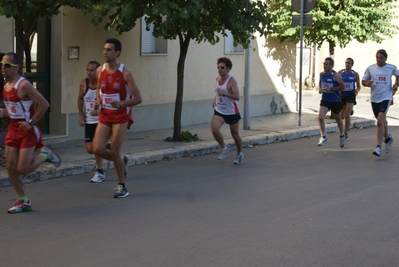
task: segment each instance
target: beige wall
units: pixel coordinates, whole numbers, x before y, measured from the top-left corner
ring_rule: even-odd
[[[85,77],[85,68],[88,61],[94,59],[103,62],[102,53],[103,42],[109,37],[116,37],[122,41],[122,52],[120,60],[132,71],[144,99],[142,105],[152,105],[170,103],[174,103],[176,94],[177,76],[177,63],[179,55],[179,44],[177,40],[168,40],[168,55],[158,55],[140,56],[140,21],[132,31],[119,36],[113,31],[105,32],[101,26],[96,27],[91,24],[89,17],[84,17],[79,10],[64,8],[65,16],[63,16],[63,82],[62,86],[63,90],[62,97],[64,102],[62,111],[67,113],[76,112],[76,108],[68,104],[76,100],[80,80]],[[245,55],[225,55],[223,37],[220,43],[213,46],[208,43],[197,44],[191,41],[185,65],[184,101],[193,101],[213,98],[214,79],[217,75],[216,64],[216,58],[223,56],[228,56],[233,62],[233,68],[231,74],[236,77],[241,90],[244,86],[244,71]],[[286,77],[276,74],[282,69],[278,66],[286,61],[275,61],[272,57],[266,60],[267,52],[261,45],[252,55],[254,64],[251,78],[253,86],[251,90],[252,94],[260,94],[280,92],[285,93],[283,86],[291,86]],[[76,61],[67,61],[67,46],[80,46],[80,59]],[[265,71],[272,71],[273,72],[265,76]],[[271,81],[269,75],[273,75],[273,81]],[[85,24],[85,31],[81,30]],[[273,57],[277,56],[275,51]],[[278,86],[278,91],[274,88]],[[289,67],[292,67],[291,61]]]
[[[168,40],[168,50],[167,55],[140,55],[140,21],[130,32],[119,35],[114,31],[103,31],[103,24],[97,27],[92,24],[90,16],[85,17],[80,11],[72,8],[62,8],[61,15],[52,18],[51,45],[51,89],[50,136],[64,136],[67,140],[82,139],[83,135],[83,128],[79,127],[77,121],[77,108],[76,103],[79,87],[79,82],[86,77],[86,65],[89,60],[96,60],[103,64],[102,53],[104,42],[107,38],[114,37],[119,39],[122,43],[122,52],[120,60],[132,71],[143,97],[143,104],[134,108],[133,114],[135,121],[132,131],[137,131],[167,128],[173,128],[174,105],[176,96],[177,78],[177,65],[179,54],[179,45],[178,40]],[[252,42],[250,74],[251,108],[251,116],[258,116],[272,114],[271,103],[277,103],[279,107],[276,113],[293,111],[295,93],[292,85],[295,78],[295,44],[282,44],[275,40],[260,38]],[[219,42],[215,45],[191,41],[185,64],[185,77],[182,118],[182,126],[209,122],[213,113],[211,102],[214,97],[215,79],[217,75],[216,62],[217,58],[225,56],[230,58],[234,64],[230,74],[236,78],[242,96],[244,96],[245,70],[245,54],[224,55],[224,37]],[[68,60],[68,46],[80,46],[80,60]],[[242,115],[244,98],[242,97],[239,104]]]

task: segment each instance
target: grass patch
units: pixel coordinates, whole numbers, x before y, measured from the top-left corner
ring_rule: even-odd
[[[182,131],[180,135],[180,141],[184,143],[193,142],[195,142],[199,140],[198,136],[197,134],[193,134],[187,130],[186,131]]]

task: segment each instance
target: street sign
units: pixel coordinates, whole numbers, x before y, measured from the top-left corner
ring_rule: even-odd
[[[307,26],[312,25],[312,14],[305,14],[307,15],[303,15],[303,26]],[[300,24],[301,15],[293,15],[292,18],[292,26],[299,26]]]
[[[303,1],[304,11],[303,13],[307,13],[313,9],[315,5],[316,0],[295,0],[291,0],[292,6],[292,7],[296,12],[301,13],[301,2]]]

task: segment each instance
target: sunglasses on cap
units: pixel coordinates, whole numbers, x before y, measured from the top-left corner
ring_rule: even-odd
[[[0,67],[4,67],[3,66],[6,68],[15,67],[19,66],[18,64],[3,62],[1,60],[0,65]]]

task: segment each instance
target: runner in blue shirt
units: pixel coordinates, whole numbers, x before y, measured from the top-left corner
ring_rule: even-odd
[[[342,104],[340,100],[339,92],[344,90],[344,85],[341,76],[337,72],[333,70],[334,61],[331,57],[327,57],[323,64],[324,71],[320,73],[319,92],[322,96],[320,104],[318,119],[319,123],[320,133],[321,136],[318,143],[318,146],[322,146],[327,143],[327,139],[325,135],[325,117],[328,110],[331,110],[331,113],[336,121],[340,132],[340,147],[344,147],[345,143],[345,137],[343,133],[343,124],[342,120],[340,116],[340,112],[342,109]]]
[[[356,96],[361,89],[360,84],[360,80],[359,75],[356,71],[352,70],[354,62],[353,58],[347,58],[345,62],[345,69],[338,72],[341,76],[345,87],[343,91],[340,92],[342,105],[343,105],[343,109],[341,111],[341,119],[345,119],[344,130],[345,140],[348,141],[348,132],[350,128],[352,111],[354,106],[356,102]]]

